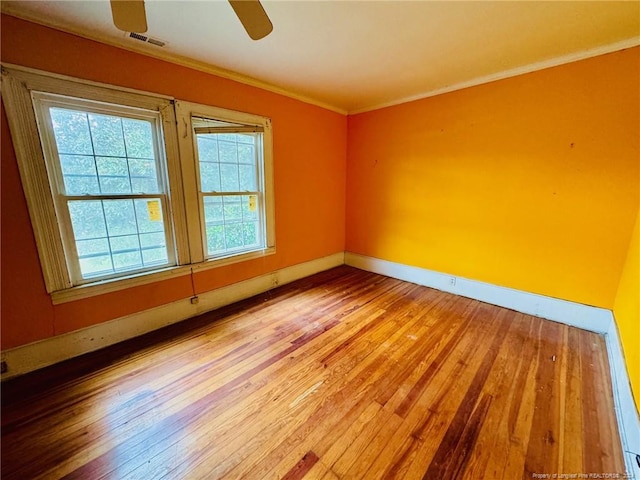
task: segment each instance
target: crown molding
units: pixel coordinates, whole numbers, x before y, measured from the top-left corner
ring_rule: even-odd
[[[342,115],[354,115],[398,105],[496,81],[566,64],[626,49],[640,46],[640,35],[614,43],[537,62],[487,75],[390,101],[352,109],[345,109],[306,95],[300,94],[264,81],[210,64],[179,55],[160,50],[153,46],[135,45],[126,41],[124,36],[121,40],[60,22],[22,11],[9,2],[0,3],[2,13],[8,15],[84,38],[203,72],[255,87],[329,110]]]
[[[496,81],[529,73],[570,63],[630,48],[632,48],[640,45],[640,35],[632,38],[610,44],[533,63],[519,67],[498,72],[488,75],[461,82],[445,87],[428,91],[415,95],[387,102],[365,107],[349,110],[348,114],[353,115],[381,109],[451,92]]]
[[[124,36],[120,39],[112,37],[66,24],[50,18],[45,18],[22,11],[9,2],[1,2],[1,13],[67,33],[139,54],[231,80],[250,86],[255,87],[344,115],[348,114],[347,110],[306,95],[300,94],[292,91],[258,79],[180,55],[160,50],[160,47],[150,46],[143,44],[138,45],[128,42]]]

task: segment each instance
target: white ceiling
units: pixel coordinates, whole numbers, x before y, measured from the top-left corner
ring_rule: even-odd
[[[112,25],[109,2],[105,0],[77,1],[2,1],[2,11],[63,30],[217,73],[287,94],[343,112],[361,111],[447,91],[640,44],[640,1],[299,1],[263,1],[264,8],[274,24],[274,31],[264,39],[255,42],[248,38],[227,1],[183,1],[145,0],[150,35],[169,43],[161,48],[128,39]]]

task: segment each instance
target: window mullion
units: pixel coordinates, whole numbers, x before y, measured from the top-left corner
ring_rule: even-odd
[[[144,268],[145,267],[145,263],[143,250],[140,236],[141,234],[138,216],[138,212],[135,200],[132,200],[134,215],[136,226],[136,236],[139,250],[140,254],[140,262]],[[167,239],[166,230],[165,226],[165,243],[167,244],[169,243]],[[163,216],[163,222],[165,221],[166,212]],[[162,206],[162,201],[161,204]]]
[[[225,210],[225,199],[223,195],[222,200],[222,214],[223,230],[224,248],[225,250],[229,248],[228,246],[227,235],[227,230],[226,226],[227,226]]]
[[[180,172],[181,176],[180,182],[182,187],[186,236],[186,245],[188,245],[189,259],[190,264],[204,262],[206,244],[203,240],[201,221],[204,215],[204,207],[199,194],[198,185],[197,153],[194,144],[194,139],[191,132],[190,114],[188,108],[181,102],[176,101],[174,105],[175,117],[179,121],[174,123],[172,128],[176,129],[177,144],[179,151]],[[176,128],[176,123],[179,127],[179,132]]]
[[[113,252],[111,240],[111,236],[109,234],[109,227],[104,208],[104,202],[102,199],[100,202],[103,219],[107,236],[107,243],[109,250],[109,256],[113,272],[115,273],[116,269],[113,257]]]
[[[132,194],[133,192],[133,186],[131,177],[130,158],[128,154],[126,136],[125,138],[124,126],[121,118],[120,120],[120,125],[123,138],[124,147],[125,151],[125,155],[128,177],[129,183],[129,187]]]
[[[98,169],[94,143],[93,138],[93,134],[87,112],[85,112],[85,118],[86,118],[92,153],[94,168],[96,173],[96,177],[98,180],[98,188],[102,194],[102,188],[100,180],[100,175]],[[58,162],[60,162],[60,158],[58,153]]]

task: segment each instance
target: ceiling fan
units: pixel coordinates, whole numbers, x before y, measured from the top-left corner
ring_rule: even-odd
[[[240,21],[250,37],[254,40],[258,40],[265,37],[273,30],[273,26],[259,0],[228,0]],[[147,26],[145,6],[144,0],[110,0],[113,20],[115,26],[119,29],[128,32],[143,33],[147,31]]]

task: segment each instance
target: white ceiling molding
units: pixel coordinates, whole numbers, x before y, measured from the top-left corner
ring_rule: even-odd
[[[112,25],[108,0],[48,1],[3,0],[0,4],[3,13],[92,40],[253,86],[342,114],[355,114],[445,93],[640,45],[640,1],[519,2],[515,1],[279,1],[263,0],[263,4],[274,25],[274,32],[257,43],[249,39],[227,2],[171,1],[147,0],[148,34],[167,42],[164,49],[128,39]]]
[[[349,115],[354,115],[427,98],[463,89],[488,83],[533,72],[574,62],[626,49],[635,47],[640,45],[640,36],[626,40],[596,48],[551,59],[496,73],[488,76],[480,77],[439,89],[385,103],[372,106],[360,109],[349,111]]]

